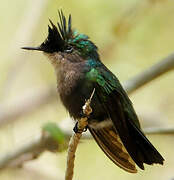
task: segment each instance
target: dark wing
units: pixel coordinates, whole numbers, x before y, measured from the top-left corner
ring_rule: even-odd
[[[113,127],[114,126],[109,126],[98,129],[95,129],[89,126],[89,128],[88,128],[90,132],[100,147],[111,160],[117,165],[121,168],[131,173],[136,173],[137,171],[136,166],[135,168],[135,163],[130,156],[124,146],[121,140],[120,139],[119,135],[118,135]]]
[[[123,89],[117,78],[105,67],[101,68],[95,68],[91,69],[91,71],[87,74],[87,78],[93,82],[96,89],[96,94],[98,98],[103,105],[105,109],[110,117],[117,132],[121,140],[127,151],[136,164],[142,169],[144,169],[143,163],[150,164],[156,163],[163,164],[164,159],[150,142],[141,131],[138,119],[134,110],[132,104],[127,95]]]

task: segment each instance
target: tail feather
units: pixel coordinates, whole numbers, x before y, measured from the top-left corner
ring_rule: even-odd
[[[131,157],[125,148],[119,136],[116,132],[114,128],[111,126],[112,127],[108,127],[97,129],[96,129],[89,127],[89,130],[96,141],[100,147],[104,152],[116,165],[125,170],[131,173],[136,173],[137,171],[135,164]]]
[[[135,164],[136,164],[134,160],[133,159],[130,154],[126,149],[123,143],[115,129],[113,125],[109,126],[95,129],[89,126],[88,128],[90,132],[96,141],[97,143],[103,151],[116,165],[130,173],[136,173],[137,171]],[[129,131],[131,136],[132,142],[133,143],[135,144],[137,152],[137,158],[142,158],[138,160],[149,165],[151,165],[155,163],[162,164],[163,164],[164,159],[163,158],[160,154],[145,136],[133,123],[129,122],[128,125]],[[139,163],[138,166],[142,169],[144,169],[144,166],[139,166]]]
[[[156,149],[150,142],[142,132],[141,130],[137,128],[135,124],[132,123],[134,122],[128,121],[128,128],[130,131],[130,135],[131,133],[132,140],[134,140],[141,153],[143,157],[143,162],[150,165],[155,163],[162,164],[163,164],[164,159],[163,158],[160,154]]]
[[[110,98],[109,96],[109,101],[110,105],[108,106],[107,107],[110,117],[113,123],[113,125],[118,133],[120,138],[124,145],[127,150],[127,151],[132,158],[135,163],[142,169],[144,170],[144,166],[143,162],[150,165],[154,163],[163,164],[164,159],[163,158],[160,154],[145,136],[142,132],[140,128],[135,124],[136,117],[135,113],[134,116],[126,111],[122,110],[125,109],[125,105],[123,106],[120,99],[116,96],[112,94]],[[134,112],[132,108],[131,114],[133,112]],[[131,108],[131,106],[128,107]],[[134,120],[132,119],[135,118]]]

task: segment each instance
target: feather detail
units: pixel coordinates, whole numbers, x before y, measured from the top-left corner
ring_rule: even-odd
[[[40,49],[45,52],[50,53],[61,51],[63,51],[67,44],[68,39],[69,39],[73,36],[72,25],[71,19],[71,15],[69,15],[68,22],[68,24],[65,17],[62,11],[63,10],[59,11],[58,11],[60,22],[57,23],[58,27],[54,25],[52,21],[50,20],[49,19],[51,26],[48,25],[48,35],[45,41],[40,45]]]
[[[124,146],[119,136],[114,129],[113,126],[97,129],[91,128],[89,125],[89,130],[96,141],[97,143],[103,151],[116,165],[125,170],[131,173],[136,173],[137,171],[136,166],[135,168],[135,163],[130,156]]]
[[[119,82],[115,76],[104,66],[102,67],[95,67],[90,70],[86,77],[95,84],[96,92],[99,102],[103,104],[103,108],[107,113],[113,124],[113,126],[116,130],[124,146],[129,154],[133,160],[140,168],[144,170],[144,166],[143,163],[150,164],[156,163],[163,164],[164,159],[160,154],[145,136],[142,132],[140,126],[138,119],[134,110],[132,104],[124,90]]]

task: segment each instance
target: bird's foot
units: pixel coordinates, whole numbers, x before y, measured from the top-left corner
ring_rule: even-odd
[[[84,118],[87,117],[89,120],[90,116],[84,114],[83,110],[81,111],[80,112],[80,118]]]
[[[76,133],[80,133],[88,131],[87,130],[87,125],[83,130],[79,128],[78,123],[77,121],[73,129],[73,131]]]

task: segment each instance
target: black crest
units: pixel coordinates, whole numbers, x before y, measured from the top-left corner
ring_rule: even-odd
[[[63,49],[66,45],[67,40],[72,36],[71,19],[71,15],[69,15],[68,21],[68,25],[66,19],[62,11],[63,10],[59,11],[58,12],[60,20],[61,21],[57,23],[58,27],[55,26],[51,20],[50,21],[51,25],[52,26],[48,25],[48,36],[45,41],[41,44],[40,48],[44,51],[49,53],[53,53],[54,52],[63,50]]]
[[[60,51],[64,50],[64,49],[67,45],[67,40],[71,38],[73,34],[72,28],[71,25],[71,15],[69,15],[68,22],[67,24],[67,21],[61,9],[60,11],[58,11],[60,22],[57,23],[57,26],[53,24],[54,23],[50,20],[49,20],[51,25],[52,26],[48,25],[48,35],[45,41],[38,47],[23,47],[23,49],[32,50],[36,50],[43,51],[49,53],[57,52]]]

